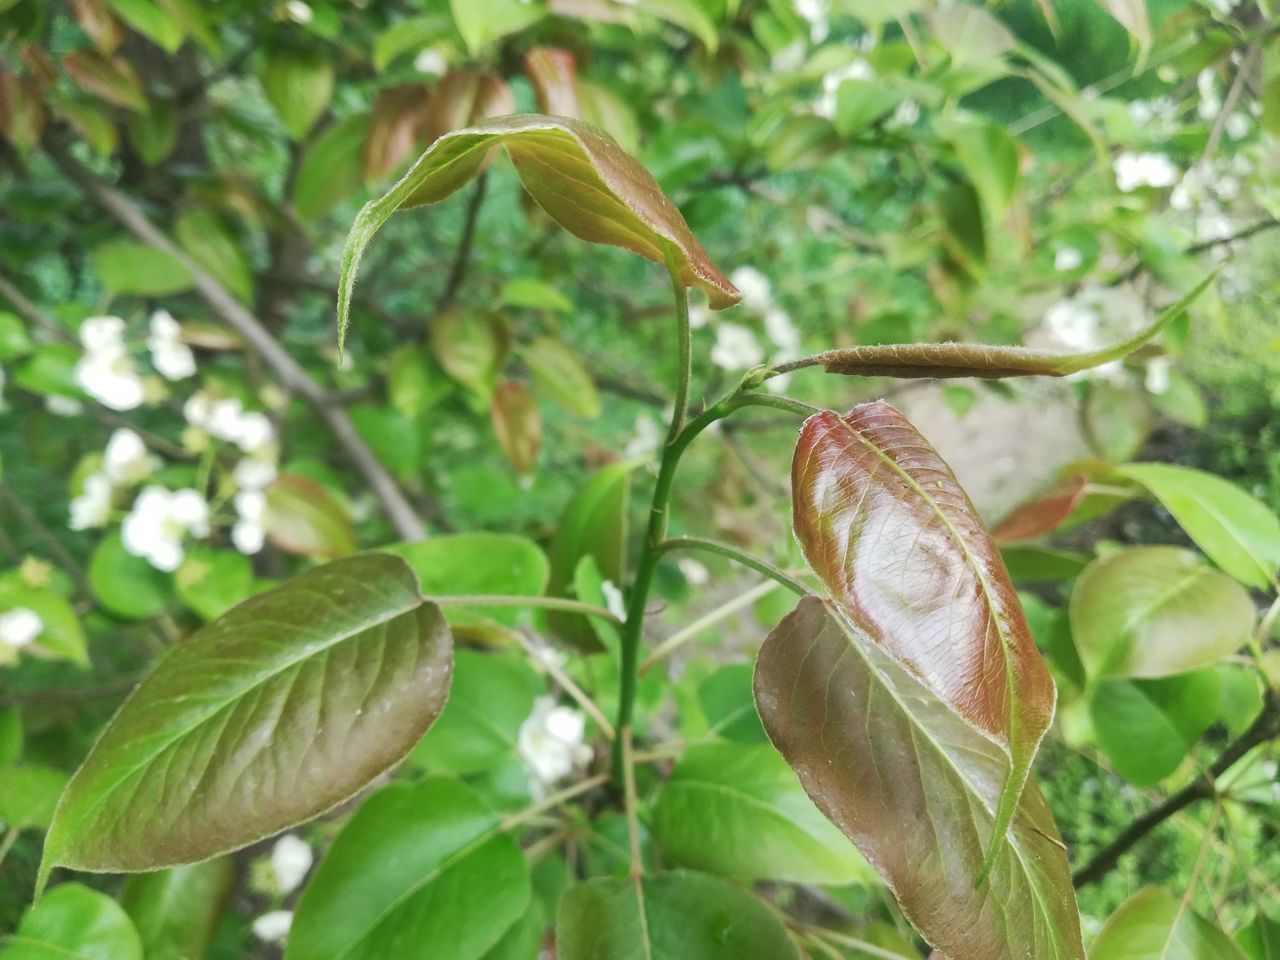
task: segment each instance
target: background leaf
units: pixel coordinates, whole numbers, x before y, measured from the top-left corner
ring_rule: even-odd
[[[1127,900],[1108,920],[1094,942],[1090,956],[1091,960],[1244,960],[1243,954],[1224,934],[1170,894],[1160,889],[1148,887]]]
[[[134,922],[147,960],[198,960],[204,956],[211,942],[231,891],[235,871],[232,859],[223,857],[196,864],[131,876],[126,882],[121,903]]]
[[[78,884],[70,883],[58,886],[36,902],[23,916],[15,938],[8,943],[0,954],[0,960],[51,960],[74,957],[78,960],[143,960],[143,949],[137,933],[125,911],[107,895]]]

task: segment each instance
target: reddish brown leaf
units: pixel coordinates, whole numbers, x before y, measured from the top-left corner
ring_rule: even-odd
[[[57,64],[43,48],[35,44],[28,44],[22,48],[20,55],[22,61],[32,75],[45,87],[52,85],[58,80]]]
[[[497,440],[505,455],[519,474],[527,474],[532,472],[536,464],[542,440],[542,420],[536,403],[526,388],[517,381],[505,381],[496,387],[491,408],[491,417]]]
[[[72,13],[79,25],[101,53],[110,54],[118,47],[123,38],[123,32],[119,23],[109,10],[105,0],[68,0]]]
[[[576,63],[570,51],[556,48],[534,47],[525,54],[525,71],[534,87],[540,111],[545,114],[582,120],[582,111],[578,96]]]
[[[1052,719],[1056,698],[1054,684],[1034,644],[1002,558],[968,498],[945,463],[908,420],[884,401],[857,406],[846,418],[828,411],[813,415],[803,426],[792,467],[794,527],[807,560],[856,627],[880,643],[893,659],[922,680],[940,701],[1006,751],[1003,792],[997,825],[1008,823],[1039,744]]]
[[[436,85],[423,115],[420,133],[429,144],[446,134],[490,118],[512,113],[515,108],[514,97],[508,85],[501,78],[469,69],[451,69]]]
[[[399,85],[380,92],[374,102],[372,116],[362,155],[363,175],[366,182],[377,181],[400,168],[411,154],[431,98],[430,94],[425,88],[415,85]]]
[[[39,142],[47,120],[47,112],[44,104],[39,82],[31,75],[0,74],[0,132],[12,145],[21,150],[28,150]]]
[[[1074,511],[1086,495],[1088,480],[1083,474],[1077,474],[1060,483],[1048,491],[1037,495],[1017,507],[998,523],[992,532],[994,539],[1001,544],[1009,544],[1038,539],[1057,529]]]
[[[334,558],[353,552],[356,547],[356,538],[347,511],[328,489],[317,482],[296,474],[282,474],[266,490],[266,512],[262,522],[268,539],[282,551],[306,556]]]
[[[809,596],[769,635],[758,656],[754,685],[757,708],[771,740],[796,771],[811,799],[856,845],[887,882],[908,917],[928,942],[952,960],[1084,960],[1078,917],[1066,855],[1051,814],[1033,781],[1021,792],[1007,837],[998,847],[987,882],[976,884],[984,853],[997,833],[1008,759],[1003,745],[963,718],[936,696],[927,679],[889,654],[889,637],[860,629],[838,604]]]
[[[109,103],[135,111],[145,111],[147,105],[141,82],[127,62],[121,58],[107,58],[93,51],[79,50],[66,54],[63,63],[68,73],[76,83],[88,92]]]

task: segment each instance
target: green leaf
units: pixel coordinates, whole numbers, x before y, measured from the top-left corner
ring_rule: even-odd
[[[1218,476],[1193,468],[1157,463],[1137,463],[1119,467],[1117,473],[1142,485],[1168,510],[1191,538],[1220,568],[1244,584],[1261,589],[1273,584],[1280,564],[1280,520],[1264,503]]]
[[[843,80],[836,89],[836,108],[833,124],[843,137],[854,137],[864,132],[877,122],[892,113],[903,100],[903,95],[897,91],[886,87],[882,82],[855,78]]]
[[[470,53],[476,54],[498,39],[520,31],[542,19],[548,10],[540,3],[517,0],[450,0],[450,7],[456,25]]]
[[[724,880],[691,872],[674,872],[634,879],[599,879],[575,885],[563,896],[557,921],[558,960],[799,960],[800,954],[776,914],[748,893]]]
[[[823,352],[815,358],[830,373],[860,376],[953,378],[958,377],[999,378],[1028,375],[1065,376],[1123,358],[1152,339],[1181,316],[1215,278],[1215,274],[1207,277],[1177,302],[1160,313],[1152,323],[1125,340],[1112,346],[1081,354],[1066,354],[1026,348],[965,343],[895,344],[857,346]]]
[[[1096,455],[1111,462],[1121,462],[1138,455],[1151,433],[1151,409],[1144,393],[1130,385],[1099,380],[1088,383],[1088,390],[1081,412],[1081,422],[1086,439]]]
[[[151,566],[145,559],[131,555],[125,550],[119,533],[112,533],[103,538],[94,549],[90,559],[87,575],[95,599],[108,613],[125,620],[146,620],[164,611],[173,592],[171,577]]]
[[[597,419],[603,410],[600,397],[590,373],[576,354],[562,342],[548,337],[542,337],[523,349],[520,355],[529,369],[536,390],[544,394],[569,413],[588,419]]]
[[[0,310],[0,362],[7,363],[26,355],[34,349],[34,345],[31,340],[22,319],[15,314]]]
[[[153,42],[167,53],[172,54],[180,47],[186,35],[181,24],[162,9],[152,0],[108,0],[109,5],[118,17],[134,30]]]
[[[334,558],[350,553],[356,549],[356,540],[350,517],[346,509],[326,487],[301,475],[282,473],[267,489],[264,525],[267,536],[274,545],[287,552],[307,556]]]
[[[22,717],[17,707],[0,708],[0,765],[8,766],[14,763],[22,756],[24,741]]]
[[[441,372],[425,346],[414,344],[408,344],[401,347],[392,355],[387,377],[388,398],[391,406],[406,417],[413,418],[431,408],[455,388]]]
[[[606,134],[583,123],[562,118],[517,115],[498,118],[440,136],[385,196],[366,205],[355,220],[344,250],[339,293],[339,339],[345,336],[351,298],[362,254],[376,232],[396,210],[434,203],[456,192],[478,173],[491,147],[503,144],[525,188],[552,218],[582,240],[620,246],[657,263],[665,263],[667,248],[673,250],[681,283],[703,288],[715,309],[734,305],[742,296],[715,267],[677,209],[661,191],[654,179]],[[484,4],[466,3],[471,11],[482,9]],[[529,10],[516,0],[510,0],[519,8]]]
[[[147,110],[147,101],[142,85],[134,71],[125,60],[119,57],[109,58],[93,51],[77,50],[67,54],[63,59],[63,64],[67,72],[78,85],[94,96],[110,104],[130,110],[140,112]]]
[[[67,784],[68,776],[61,771],[43,766],[23,765],[0,768],[0,820],[8,827],[20,829],[37,828],[43,830],[47,829],[51,821],[60,795]]]
[[[542,595],[548,582],[549,563],[541,548],[528,538],[512,534],[478,532],[440,536],[421,541],[392,544],[379,549],[403,557],[418,575],[425,596],[492,594],[536,597]],[[518,608],[480,607],[472,608],[450,606],[446,614],[451,623],[462,625],[490,619],[514,628],[521,620],[524,613]]]
[[[723,665],[702,680],[697,689],[698,702],[709,724],[720,737],[736,743],[749,744],[766,743],[767,738],[756,711],[751,691],[753,667],[750,663]]]
[[[289,960],[381,960],[423,950],[448,960],[479,960],[523,914],[531,898],[529,871],[521,851],[503,831],[498,816],[484,806],[472,790],[453,780],[429,779],[415,785],[395,784],[371,796],[347,823],[307,887],[297,908],[285,956]]]
[[[1002,218],[1013,200],[1019,176],[1019,160],[1017,143],[1002,125],[976,119],[967,119],[953,123],[946,128],[946,134],[951,141],[959,159],[975,188],[990,220],[994,223]]]
[[[836,604],[808,597],[767,637],[757,660],[755,691],[757,705],[770,739],[797,772],[812,800],[854,843],[890,885],[906,916],[939,952],[957,960],[1084,959],[1066,853],[1050,812],[1033,780],[1021,791],[1006,840],[1001,843],[997,827],[1006,792],[1010,756],[1000,740],[940,699],[916,670],[889,656],[884,636],[872,638]],[[944,575],[947,565],[924,568],[912,588]],[[996,851],[990,872],[981,886],[977,883],[986,850]],[[868,525],[879,525],[873,512]]]
[[[457,383],[473,393],[486,407],[492,399],[497,379],[506,361],[510,348],[511,334],[509,326],[500,314],[453,308],[432,318],[429,332],[432,349],[442,368]]]
[[[696,36],[709,53],[714,54],[718,47],[718,30],[701,5],[694,0],[636,0],[635,7],[640,11],[677,26]]]
[[[438,721],[415,748],[410,762],[427,771],[465,775],[492,768],[504,760],[517,756],[517,739],[520,728],[532,711],[536,695],[545,689],[538,676],[522,658],[460,649],[456,652],[454,679],[448,702]]]
[[[1223,932],[1202,918],[1185,903],[1162,889],[1148,887],[1126,900],[1107,921],[1095,940],[1090,953],[1090,960],[1244,960],[1244,956]]]
[[[1052,719],[1056,698],[1053,682],[1038,652],[998,550],[950,468],[912,425],[887,402],[862,404],[844,418],[830,411],[813,415],[804,424],[792,464],[793,526],[807,561],[851,619],[902,666],[927,680],[927,685],[956,718],[986,733],[1007,763],[993,843],[999,847],[1040,742]]]
[[[214,620],[253,593],[254,572],[249,558],[232,550],[220,550],[201,546],[189,551],[182,565],[174,574],[174,582],[179,600],[206,621]]]
[[[1244,645],[1254,625],[1255,609],[1249,594],[1232,579],[1202,564],[1196,554],[1178,548],[1158,546],[1121,550],[1094,561],[1078,578],[1070,603],[1072,633],[1089,677],[1157,677],[1180,673],[1214,663]]]
[[[1089,559],[1087,555],[1032,546],[1003,547],[1001,552],[1011,577],[1017,582],[1033,583],[1069,580],[1075,577],[1087,566]]]
[[[547,595],[565,597],[570,595],[579,561],[586,556],[592,557],[602,577],[616,586],[624,582],[628,499],[631,474],[639,462],[629,461],[609,465],[595,472],[571,500],[562,514],[549,550],[550,570]],[[603,649],[584,617],[578,614],[551,613],[547,618],[557,636],[581,650],[592,652]]]
[[[268,54],[262,73],[262,81],[267,97],[286,129],[295,140],[302,139],[327,107],[333,94],[334,82],[334,70],[331,59],[320,50],[277,49]]]
[[[189,270],[171,254],[123,237],[99,245],[92,253],[94,269],[106,287],[114,294],[134,294],[142,296],[162,296],[181,292],[190,288],[193,280]]]
[[[400,558],[368,554],[312,569],[278,588],[249,599],[166,654],[113,718],[64,793],[46,843],[40,881],[57,865],[96,871],[137,871],[194,862],[247,845],[325,812],[404,758],[442,710],[448,691],[452,659],[452,641],[439,609],[421,600],[415,576]]]
[[[204,956],[215,934],[232,889],[235,874],[234,861],[226,856],[197,864],[130,876],[125,885],[120,902],[132,919],[140,937],[147,960],[198,960]]]
[[[536,467],[542,441],[542,419],[536,403],[525,386],[517,381],[508,380],[498,384],[494,392],[491,414],[491,420],[496,438],[500,447],[518,475],[530,475]]]
[[[0,953],[0,960],[132,960],[143,960],[143,949],[137,933],[125,911],[107,895],[75,883],[59,885],[37,901],[23,916],[16,934]]]
[[[812,804],[793,771],[771,746],[715,743],[692,747],[683,753],[653,807],[652,829],[666,856],[677,864],[748,882],[767,880],[799,883],[841,885],[868,878],[871,870],[853,846]]]
[[[524,914],[507,931],[495,946],[484,955],[484,960],[533,960],[540,957],[540,952],[548,927],[547,911],[539,897],[531,897]]]
[[[206,209],[189,209],[179,216],[175,225],[175,236],[182,247],[195,261],[245,304],[253,302],[253,275],[239,242],[216,214]]]
[[[1270,917],[1260,908],[1252,923],[1238,931],[1235,938],[1238,945],[1249,960],[1280,960],[1280,922]]]
[[[1134,37],[1142,51],[1148,50],[1152,42],[1152,30],[1145,0],[1097,0],[1099,6],[1109,14]]]
[[[364,403],[353,406],[348,410],[357,431],[376,457],[402,482],[411,482],[419,474],[423,461],[423,433],[412,419],[393,407],[376,403]]]
[[[41,652],[53,658],[66,660],[84,668],[89,665],[85,634],[79,617],[68,601],[62,596],[49,589],[32,587],[19,577],[0,578],[0,613],[18,607],[31,610],[41,618],[42,630],[32,643]]]
[[[416,53],[431,46],[432,42],[443,38],[450,32],[451,24],[448,17],[442,13],[405,19],[392,24],[380,34],[375,44],[372,57],[375,68],[380,72],[385,71],[397,57],[403,54]]]
[[[168,157],[176,145],[179,132],[178,110],[168,101],[154,100],[145,113],[135,113],[128,116],[127,125],[130,143],[138,155],[147,166],[155,166]]]
[[[1132,682],[1121,680],[1104,680],[1094,689],[1089,702],[1090,715],[1098,744],[1116,772],[1130,782],[1140,786],[1152,785],[1175,772],[1191,748],[1217,717],[1219,682],[1213,670],[1197,672],[1156,681]]]
[[[1017,44],[1015,37],[996,17],[981,7],[965,4],[958,4],[952,7],[936,9],[930,13],[928,20],[934,39],[950,54],[953,68],[971,64],[983,65],[1013,50]]]
[[[563,313],[572,313],[575,305],[556,287],[532,277],[519,277],[505,282],[499,295],[500,303],[505,306],[529,309],[548,310]],[[561,347],[560,341],[544,337],[544,341]]]
[[[300,164],[294,189],[293,202],[299,216],[304,221],[319,219],[362,186],[362,152],[370,121],[367,113],[341,119],[326,130],[308,148]]]

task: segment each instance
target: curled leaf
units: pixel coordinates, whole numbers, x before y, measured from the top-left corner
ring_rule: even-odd
[[[806,558],[844,612],[898,663],[921,679],[946,707],[991,740],[1005,756],[1004,785],[991,856],[1009,822],[1039,744],[1052,719],[1056,698],[1053,682],[1035,646],[1003,560],[969,500],[946,463],[906,419],[886,402],[859,405],[845,418],[829,411],[813,415],[804,425],[792,465],[794,527]]]
[[[549,117],[517,115],[499,118],[440,136],[385,196],[366,205],[357,216],[344,249],[338,302],[339,342],[343,340],[349,319],[349,305],[362,253],[382,224],[396,211],[437,202],[454,193],[476,175],[491,146],[503,145],[526,189],[552,218],[581,239],[622,247],[657,263],[666,263],[666,249],[673,249],[681,283],[704,288],[714,309],[731,306],[742,297],[714,265],[680,213],[645,169],[603,132],[578,121]]]

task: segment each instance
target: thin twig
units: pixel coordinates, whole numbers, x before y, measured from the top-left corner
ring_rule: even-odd
[[[749,606],[779,587],[779,582],[767,579],[705,614],[671,636],[652,651],[639,667],[639,672],[642,676],[651,668],[665,659],[686,643],[745,607]]]
[[[1209,136],[1199,162],[1202,167],[1206,167],[1212,160],[1219,146],[1227,121],[1232,113],[1243,91],[1246,78],[1257,56],[1259,49],[1259,42],[1255,40],[1246,48],[1229,89],[1211,128]]]
[[[598,706],[576,683],[553,658],[545,656],[543,652],[519,630],[513,632],[514,638],[536,664],[546,671],[565,692],[594,720],[597,726],[609,741],[613,741],[616,735],[613,726]]]
[[[677,549],[693,549],[718,554],[765,575],[803,597],[811,593],[805,585],[774,565],[744,552],[731,545],[706,538],[682,536],[666,539],[655,550],[660,554]]]
[[[485,195],[487,171],[477,178],[467,206],[463,230],[452,267],[437,307],[437,312],[442,312],[454,303],[461,289],[470,261],[478,217]]]
[[[69,154],[63,145],[47,138],[46,148],[54,163],[96,203],[141,242],[172,257],[191,273],[194,287],[214,311],[264,360],[285,388],[304,397],[326,423],[342,449],[369,486],[400,536],[410,541],[425,538],[426,527],[393,478],[361,438],[346,411],[304,369],[245,306],[171,240],[127,196],[103,180]]]
[[[599,617],[615,623],[622,622],[613,612],[604,607],[572,599],[553,597],[486,594],[473,594],[471,595],[442,595],[438,596],[426,595],[422,599],[440,606],[505,607],[525,607],[557,610]]]

